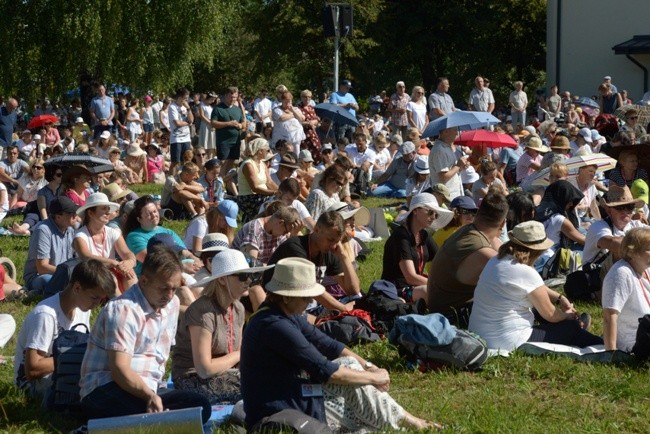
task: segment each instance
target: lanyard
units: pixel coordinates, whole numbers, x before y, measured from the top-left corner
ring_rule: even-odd
[[[229,329],[228,344],[227,342],[228,348],[228,354],[232,353],[233,352],[234,342],[234,338],[233,317],[233,311],[232,306],[231,304],[228,308],[229,320]],[[226,314],[224,314],[224,321],[226,318]]]
[[[645,299],[648,304],[649,308],[650,306],[650,300],[648,297],[647,293],[648,291],[643,283],[642,279],[644,276],[646,280],[650,281],[650,277],[648,277],[647,271],[644,271],[644,272],[640,278],[639,277],[639,282],[642,294],[643,294]]]
[[[421,275],[423,274],[424,266],[425,262],[424,253],[424,249],[423,244],[420,244],[418,250],[417,249],[418,259],[418,274]]]

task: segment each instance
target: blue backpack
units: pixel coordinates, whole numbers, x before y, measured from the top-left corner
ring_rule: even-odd
[[[83,324],[75,324],[71,329],[62,331],[54,341],[52,350],[54,362],[54,371],[52,375],[52,385],[46,401],[48,409],[58,411],[71,411],[76,412],[81,411],[80,394],[80,389],[79,385],[81,365],[84,357],[90,335],[87,327]],[[74,329],[81,327],[87,329],[83,333]]]

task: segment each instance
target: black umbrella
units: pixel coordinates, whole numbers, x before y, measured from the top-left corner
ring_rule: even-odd
[[[74,166],[84,166],[93,174],[97,174],[107,172],[114,171],[114,166],[109,160],[86,154],[67,154],[65,155],[59,156],[48,159],[45,163],[45,165],[55,165],[64,168],[68,168]]]

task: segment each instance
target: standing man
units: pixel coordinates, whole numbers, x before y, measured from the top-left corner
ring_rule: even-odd
[[[58,265],[72,258],[75,252],[72,246],[75,232],[74,227],[77,221],[76,211],[79,207],[66,196],[59,196],[50,203],[48,211],[48,218],[35,227],[30,238],[27,258],[24,269],[24,276],[25,285],[28,289],[43,293],[46,285],[50,280]]]
[[[191,149],[191,131],[190,126],[194,120],[193,113],[188,103],[189,90],[183,87],[177,90],[175,96],[175,100],[169,105],[168,112],[170,131],[170,146],[171,162],[170,173],[174,173],[174,168],[181,160],[184,152]]]
[[[514,86],[515,90],[510,94],[509,101],[509,105],[511,108],[512,125],[516,132],[518,130],[518,125],[526,126],[526,111],[528,103],[527,94],[523,90],[524,85],[522,81],[515,81]]]
[[[555,84],[550,87],[550,96],[547,98],[546,103],[547,107],[546,108],[550,116],[550,120],[554,120],[562,111],[562,100],[558,92],[558,86]]]
[[[484,77],[478,76],[475,79],[475,88],[470,92],[469,99],[469,104],[470,110],[484,112],[492,113],[495,107],[495,101],[491,90],[484,85]]]
[[[355,98],[349,91],[352,87],[350,80],[342,80],[339,85],[339,89],[337,92],[333,92],[330,96],[329,102],[345,109],[354,117],[356,118],[356,111],[359,107]],[[350,141],[352,141],[352,136],[355,130],[355,128],[351,125],[338,125],[337,139],[345,137]]]
[[[244,111],[239,101],[239,89],[233,86],[226,89],[223,102],[218,105],[213,109],[211,117],[211,125],[216,129],[217,153],[218,159],[222,161],[221,172],[221,176],[225,177],[229,170],[235,166],[235,160],[239,159],[240,155],[240,133],[245,130]]]
[[[442,130],[435,141],[428,158],[429,158],[431,185],[440,183],[445,185],[449,191],[452,200],[456,197],[460,196],[464,194],[460,174],[461,171],[466,169],[469,165],[468,158],[464,157],[458,158],[454,142],[458,134],[458,129],[455,127]]]
[[[161,91],[155,103],[152,104],[153,115],[154,119],[154,128],[159,130],[161,126],[160,121],[160,112],[163,106],[163,101],[165,98],[165,93]]]
[[[115,116],[115,110],[113,98],[106,95],[106,87],[102,84],[97,85],[97,95],[91,102],[89,109],[91,117],[93,121],[93,140],[97,140],[103,131],[111,131],[113,124],[113,120]]]
[[[12,144],[14,138],[12,138],[17,119],[17,110],[18,104],[17,100],[13,98],[9,98],[4,106],[0,106],[0,158],[4,157],[8,147]]]
[[[396,84],[396,92],[391,96],[390,103],[391,125],[397,133],[399,133],[402,138],[405,138],[409,127],[406,107],[411,98],[405,91],[405,83],[399,80]]]
[[[260,96],[255,100],[253,105],[254,117],[256,124],[256,133],[262,133],[264,126],[272,124],[271,115],[271,107],[272,103],[267,97],[268,91],[264,87],[260,92]]]
[[[182,266],[177,255],[167,247],[157,245],[150,249],[144,261],[139,281],[119,297],[112,299],[101,311],[92,330],[81,369],[80,390],[81,402],[85,407],[89,418],[113,417],[195,407],[202,407],[202,420],[205,425],[211,414],[211,407],[207,398],[193,392],[177,390],[168,391],[161,387],[165,382],[165,367],[176,332],[179,313],[179,300],[175,293],[182,286]]]
[[[449,87],[449,80],[445,77],[438,77],[436,85],[436,91],[431,93],[428,99],[429,109],[429,117],[431,121],[457,110],[451,97],[448,93]]]

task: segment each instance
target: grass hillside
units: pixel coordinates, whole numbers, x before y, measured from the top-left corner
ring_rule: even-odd
[[[579,363],[565,357],[547,356],[534,357],[516,353],[507,358],[492,358],[486,362],[482,371],[474,373],[450,371],[421,373],[407,367],[395,348],[385,342],[354,348],[374,363],[391,371],[391,394],[398,402],[415,415],[443,423],[449,432],[559,433],[564,432],[601,433],[650,431],[650,374],[647,366]],[[67,432],[82,424],[76,418],[42,411],[39,403],[28,399],[13,386],[13,365],[0,365],[0,432],[21,433],[56,433]],[[371,243],[372,253],[361,265],[359,274],[364,290],[381,275],[383,242]],[[0,244],[2,255],[12,259],[21,273],[27,253],[28,237],[1,237]],[[32,299],[17,303],[0,303],[0,312],[13,314],[19,329],[24,318],[39,300]],[[602,333],[602,317],[598,306],[578,305],[579,310],[590,312],[593,318],[593,332]],[[5,356],[13,355],[15,348],[15,336],[0,353]],[[166,222],[167,226],[182,234],[185,225],[181,222]],[[145,186],[137,189],[138,193],[157,193],[158,186]],[[381,206],[392,202],[368,199],[366,206]],[[14,221],[8,218],[3,224]]]

